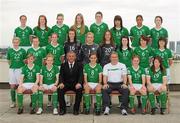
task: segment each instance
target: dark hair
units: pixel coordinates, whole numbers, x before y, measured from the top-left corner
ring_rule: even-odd
[[[122,43],[122,39],[125,38],[126,38],[128,42],[127,45],[128,50],[130,51],[131,49],[129,45],[129,37],[127,36],[122,36],[120,40],[120,44],[119,49],[122,53],[122,46],[123,48]]]
[[[151,68],[151,69],[153,72],[154,73],[155,73],[155,69],[154,62],[156,60],[158,60],[160,64],[160,69],[162,73],[166,73],[165,69],[162,63],[162,58],[158,56],[156,56],[156,58],[155,56],[153,60],[153,64]]]
[[[74,42],[76,43],[77,42],[76,37],[76,30],[72,28],[70,28],[68,32],[68,37],[67,41],[70,42],[69,33],[69,32],[73,31],[71,32],[74,32],[75,36],[74,37]]]
[[[139,43],[140,47],[141,45],[141,40],[142,38],[145,42],[146,40],[146,46],[150,40],[150,38],[146,36],[142,35],[141,35]]]
[[[103,40],[100,46],[104,46],[106,43],[106,41],[105,36],[107,32],[109,32],[111,36],[110,41],[111,46],[115,47],[114,41],[112,35],[112,34],[110,30],[108,30],[104,33]]]
[[[56,35],[58,39],[59,37],[57,33],[52,33],[51,36],[52,38],[52,35]]]
[[[32,38],[32,42],[34,39],[38,39],[39,41],[39,38],[37,36],[33,35]]]
[[[155,20],[158,18],[160,18],[162,24],[163,21],[163,18],[161,16],[157,16],[156,15]]]
[[[120,21],[121,23],[121,31],[123,27],[123,22],[121,16],[120,15],[116,15],[114,18],[114,25],[113,29],[115,30],[116,24],[115,26],[115,21]]]
[[[136,21],[138,17],[139,18],[140,17],[143,21],[143,16],[141,15],[137,15],[136,17]]]
[[[40,15],[38,19],[38,26],[37,27],[40,31],[40,19],[42,16],[45,20],[45,30],[48,31],[47,23],[47,19],[45,15]]]
[[[167,46],[167,39],[162,37],[160,37],[158,41],[158,48],[160,48],[159,42],[162,41],[166,42],[165,43],[164,49],[165,48],[166,50]]]
[[[27,20],[27,16],[26,15],[22,15],[19,17],[20,21],[22,17],[25,17]]]
[[[91,54],[90,52],[89,58],[93,55],[95,55],[97,58],[97,53],[96,52],[92,52]]]
[[[99,12],[96,12],[95,17],[98,13],[99,14],[103,17],[103,15],[101,11],[97,11]]]

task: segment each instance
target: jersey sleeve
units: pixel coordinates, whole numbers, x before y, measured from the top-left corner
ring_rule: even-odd
[[[59,74],[59,69],[57,65],[55,68],[55,73],[56,75]]]
[[[168,58],[171,59],[172,59],[173,56],[171,51],[172,50],[168,49]]]
[[[84,65],[83,70],[83,74],[86,75],[87,75],[87,65],[88,64]]]
[[[127,69],[125,65],[123,65],[122,69],[122,73],[123,75],[127,75]]]
[[[146,34],[149,38],[150,36],[150,31],[149,27],[146,27]]]
[[[103,75],[108,76],[108,68],[107,67],[109,66],[105,65],[103,69]]]

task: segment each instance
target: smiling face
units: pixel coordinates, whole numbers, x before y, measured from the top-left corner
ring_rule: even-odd
[[[159,40],[159,47],[161,48],[165,48],[165,41],[161,40]]]
[[[156,16],[155,21],[156,26],[161,26],[162,25],[162,21],[161,18],[157,17]]]
[[[46,63],[48,66],[52,66],[53,64],[53,57],[47,57],[46,62]]]
[[[90,44],[93,43],[94,39],[94,38],[93,34],[87,34],[86,39],[86,43]]]
[[[21,42],[17,39],[14,39],[12,42],[14,48],[18,48],[20,43]]]
[[[89,59],[90,61],[90,63],[95,64],[97,60],[97,56],[94,54],[92,55],[91,55]]]
[[[70,41],[74,41],[75,36],[75,32],[73,31],[69,31],[69,35],[68,33]]]
[[[141,26],[143,21],[144,20],[140,17],[137,17],[136,19],[137,25]]]
[[[101,23],[102,21],[102,15],[101,14],[97,14],[95,15],[96,23]]]
[[[105,39],[106,41],[110,41],[111,39],[111,34],[108,30],[105,34]]]
[[[30,58],[29,56],[27,60],[28,64],[33,64],[34,60],[35,60],[34,57],[35,56],[30,56]]]
[[[126,38],[122,38],[122,46],[127,46],[128,44],[128,39]]]
[[[21,25],[26,25],[27,19],[27,17],[23,16],[22,17],[21,15],[20,20]]]
[[[32,43],[34,47],[38,47],[39,45],[39,39],[37,38],[33,38]]]
[[[68,62],[73,63],[74,62],[76,58],[76,54],[74,52],[70,52],[68,53],[67,54],[67,58]]]
[[[79,25],[81,25],[83,20],[81,16],[79,14],[76,18],[76,23]]]
[[[39,20],[41,26],[45,26],[46,21],[45,18],[46,17],[40,17]]]
[[[154,61],[154,65],[155,69],[158,69],[160,67],[160,63],[158,59],[155,59]]]
[[[52,34],[51,39],[52,43],[55,44],[57,43],[58,38],[57,34]]]
[[[115,25],[116,27],[120,27],[121,25],[121,21],[119,20],[115,20]]]
[[[110,57],[111,63],[113,64],[117,64],[118,62],[118,55],[116,53],[112,53]]]
[[[147,42],[141,38],[140,40],[140,44],[142,47],[146,47],[147,46]]]

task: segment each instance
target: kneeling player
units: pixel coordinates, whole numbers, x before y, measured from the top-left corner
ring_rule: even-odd
[[[149,94],[149,98],[151,106],[151,114],[154,115],[155,113],[155,97],[154,93],[157,92],[161,94],[158,96],[157,97],[160,103],[160,107],[161,107],[160,113],[163,114],[165,113],[167,97],[167,92],[166,94],[167,89],[166,87],[167,81],[167,77],[166,72],[164,68],[162,63],[162,59],[159,57],[155,57],[153,61],[153,65],[149,70],[147,74],[148,74],[147,77],[147,81]]]
[[[27,57],[27,63],[29,63],[22,68],[22,73],[20,79],[19,86],[17,90],[18,109],[18,114],[22,114],[23,112],[23,92],[27,90],[31,90],[33,92],[32,97],[32,108],[30,113],[33,114],[35,113],[37,97],[38,97],[38,93],[37,92],[38,88],[39,76],[40,70],[39,66],[38,66],[33,63],[35,59],[35,57],[31,54],[30,53]]]
[[[38,96],[38,101],[39,107],[37,112],[35,113],[40,114],[41,114],[43,110],[43,93],[44,91],[48,91],[52,92],[52,96],[53,108],[54,108],[53,110],[53,114],[56,115],[58,114],[57,105],[57,89],[59,73],[59,69],[58,66],[53,65],[53,60],[54,58],[52,54],[48,54],[46,57],[46,66],[42,66],[40,78],[40,84]]]
[[[142,114],[145,114],[146,112],[147,95],[145,84],[145,72],[144,68],[140,67],[139,64],[140,60],[139,56],[133,56],[132,61],[132,66],[128,68],[128,78],[130,86],[130,93],[129,97],[131,112],[133,114],[135,114],[134,97],[137,91],[138,92],[143,96],[141,96],[142,108]]]
[[[100,115],[101,104],[102,96],[101,92],[102,84],[101,86],[102,78],[102,68],[99,63],[98,65],[96,62],[97,62],[97,57],[96,53],[91,53],[89,59],[90,59],[90,63],[85,65],[84,68],[84,87],[85,91],[84,98],[86,109],[85,113],[88,114],[89,114],[90,110],[90,94],[89,96],[90,90],[95,90],[96,92],[96,115]]]

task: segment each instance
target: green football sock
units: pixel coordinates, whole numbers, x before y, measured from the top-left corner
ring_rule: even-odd
[[[12,102],[16,102],[16,91],[13,87],[10,91],[11,99]]]
[[[167,101],[167,96],[166,92],[161,92],[160,95],[161,98],[160,99],[161,108],[164,108],[165,110]]]
[[[38,94],[38,107],[43,108],[43,91],[40,91],[39,89]]]
[[[36,92],[32,94],[32,108],[36,108],[38,95],[38,92]]]
[[[89,110],[90,108],[90,95],[88,94],[84,94],[84,98],[85,102],[86,110]]]
[[[145,109],[146,108],[147,100],[147,95],[142,95],[141,98],[142,105],[142,109]]]
[[[18,108],[23,108],[23,94],[19,93],[17,93],[18,106]]]
[[[130,107],[130,108],[134,108],[134,97],[136,96],[132,95],[129,95]]]
[[[96,96],[96,110],[100,110],[101,106],[102,98],[102,94],[101,93],[97,93]]]
[[[56,108],[57,108],[57,103],[58,105],[57,99],[58,101],[57,91],[55,91],[54,93],[53,91],[52,97],[53,107]]]
[[[149,98],[151,106],[151,108],[155,108],[155,97],[154,93],[150,92],[149,94]]]

